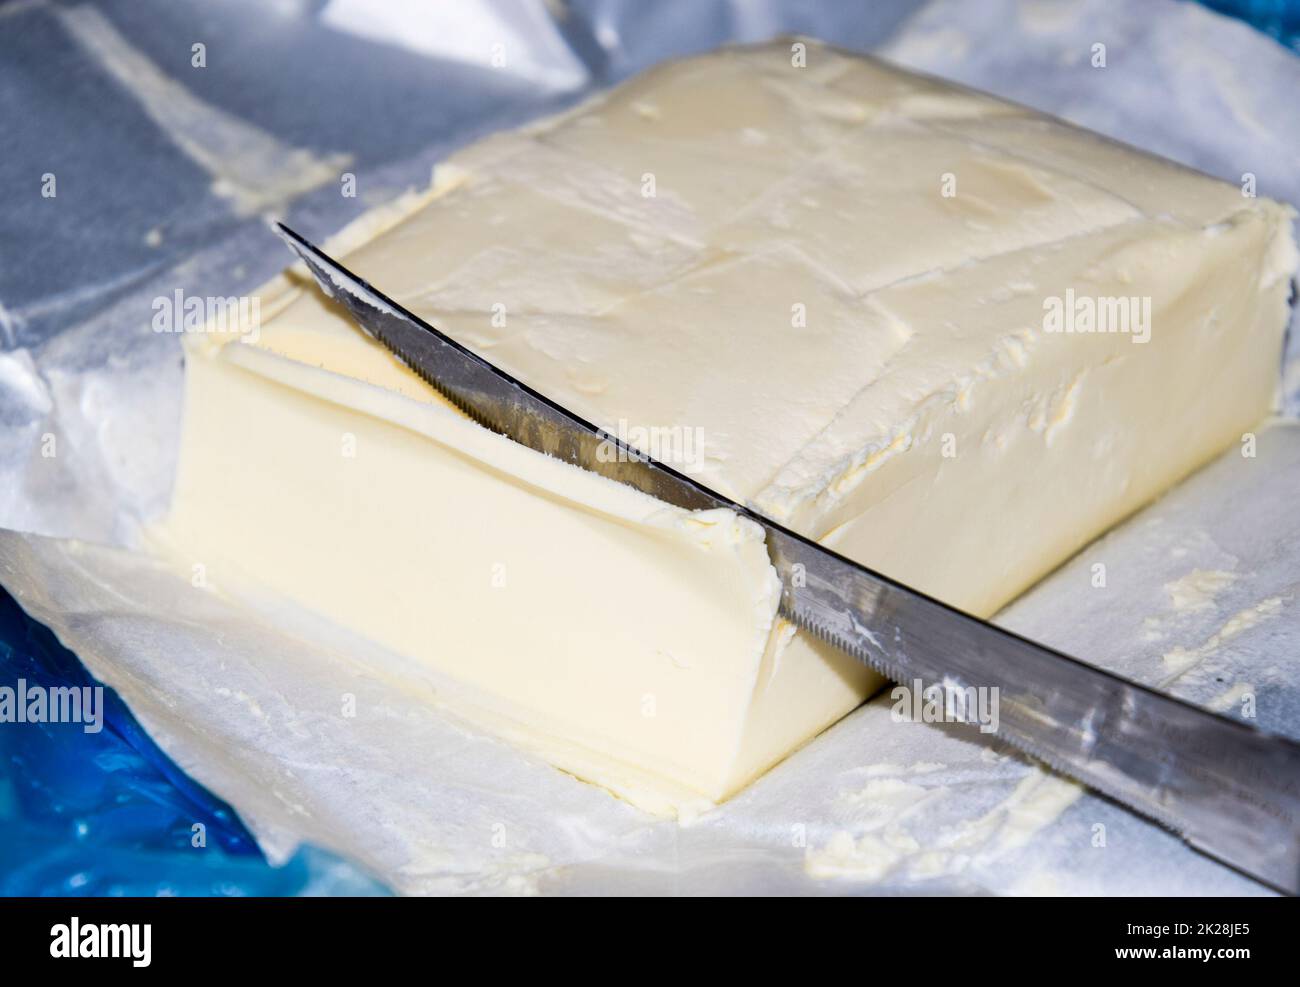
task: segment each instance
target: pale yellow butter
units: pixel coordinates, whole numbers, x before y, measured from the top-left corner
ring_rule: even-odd
[[[666,64],[559,118],[483,141],[454,157],[430,192],[369,220],[329,248],[390,296],[582,416],[634,439],[660,429],[681,471],[890,575],[986,616],[1097,534],[1225,447],[1271,408],[1294,254],[1287,208],[1028,111],[810,43],[803,67],[783,42]],[[727,511],[692,515],[534,453],[469,423],[296,276],[267,287],[260,333],[250,345],[205,336],[188,347],[184,441],[173,512],[159,536],[181,563],[203,563],[218,588],[287,595],[464,687],[456,702],[496,731],[653,812],[670,813],[723,799],[856,705],[879,679],[775,618],[778,588],[757,527]],[[1127,332],[1052,332],[1051,312],[1110,311],[1132,301]]]

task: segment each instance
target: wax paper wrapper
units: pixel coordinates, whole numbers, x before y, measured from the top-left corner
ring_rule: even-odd
[[[659,60],[727,43],[798,32],[987,89],[1238,182],[1249,172],[1261,194],[1300,203],[1299,61],[1268,38],[1192,5],[1011,2],[929,4],[496,2],[421,5],[348,1],[205,4],[17,4],[0,12],[0,87],[12,116],[0,288],[0,419],[0,582],[124,699],[151,736],[180,766],[235,808],[273,861],[285,860],[304,842],[343,855],[401,893],[1267,893],[1257,884],[1189,850],[1174,836],[1046,772],[971,727],[900,721],[887,693],[866,704],[724,805],[686,824],[655,819],[460,722],[412,663],[286,604],[235,604],[198,590],[137,547],[140,525],[165,512],[176,462],[182,377],[179,340],[149,330],[152,300],[175,292],[226,297],[251,292],[287,261],[264,221],[275,214],[318,241],[367,209],[426,183],[433,163],[476,136],[565,106]],[[1300,613],[1296,601],[1300,524],[1289,495],[1300,483],[1300,427],[1282,418],[1070,561],[997,619],[1024,634],[1269,729],[1295,735],[1300,706]],[[1288,409],[1297,406],[1294,368],[1286,370]]]

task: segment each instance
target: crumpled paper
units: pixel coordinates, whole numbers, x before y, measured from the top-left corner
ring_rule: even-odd
[[[251,291],[283,265],[286,254],[264,228],[261,212],[319,239],[370,206],[424,182],[434,161],[480,132],[521,121],[670,55],[775,33],[806,32],[854,49],[883,43],[882,54],[1051,111],[1237,181],[1242,171],[1258,175],[1260,193],[1300,202],[1300,110],[1276,95],[1298,91],[1300,63],[1268,39],[1192,5],[877,4],[868,16],[840,4],[459,3],[457,29],[436,30],[415,4],[366,19],[355,2],[231,4],[194,19],[150,5],[41,5],[10,13],[0,47],[34,37],[108,87],[94,111],[147,150],[138,162],[111,126],[91,120],[59,130],[79,109],[75,91],[44,121],[45,138],[20,126],[14,144],[32,154],[61,139],[70,147],[96,147],[96,170],[61,174],[59,197],[7,213],[13,226],[46,246],[66,262],[50,270],[45,246],[20,257],[7,240],[0,270],[0,582],[116,690],[166,752],[239,812],[272,860],[284,860],[301,841],[338,851],[404,893],[1263,893],[1265,889],[1187,849],[1177,838],[1035,766],[969,727],[899,722],[885,693],[821,736],[714,812],[685,825],[657,820],[460,723],[408,663],[282,604],[260,611],[204,593],[131,546],[141,523],[166,509],[178,437],[181,353],[176,338],[151,332],[151,300],[176,290],[221,296]],[[1255,457],[1236,450],[1086,550],[998,618],[1024,634],[1277,731],[1295,733],[1300,627],[1293,562],[1300,523],[1288,500],[1300,477],[1300,427],[1284,422],[1261,431]],[[277,154],[299,154],[315,189],[297,187],[276,169]],[[209,76],[172,53],[206,44]],[[78,197],[83,177],[127,201]],[[334,173],[351,168],[361,193],[344,197]],[[87,250],[86,240],[133,241],[129,250]],[[1106,44],[1107,67],[1092,67],[1095,44]]]

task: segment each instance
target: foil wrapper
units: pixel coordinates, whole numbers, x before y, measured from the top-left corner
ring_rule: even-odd
[[[1237,182],[1254,174],[1260,194],[1300,203],[1300,104],[1300,60],[1266,37],[1195,6],[1163,0],[1137,5],[990,0],[985,3],[638,2],[501,0],[425,5],[344,0],[148,2],[14,3],[0,10],[0,95],[15,114],[8,124],[0,305],[0,582],[124,699],[155,740],[180,766],[235,808],[274,862],[306,842],[341,854],[401,893],[881,893],[1257,894],[1267,890],[1186,848],[1176,837],[1043,770],[970,726],[909,722],[882,693],[722,806],[684,824],[655,819],[458,721],[408,662],[290,605],[239,606],[196,590],[138,547],[139,526],[167,509],[179,435],[182,371],[179,339],[150,329],[155,297],[248,294],[286,264],[286,253],[264,224],[271,214],[318,241],[364,211],[426,182],[433,164],[476,136],[556,110],[658,61],[723,44],[797,32],[980,87]],[[1300,521],[1289,494],[1300,486],[1300,426],[1283,417],[1261,428],[1253,457],[1235,449],[1084,551],[997,617],[1006,627],[1276,732],[1300,735]],[[1300,408],[1300,360],[1284,359],[1286,410]]]

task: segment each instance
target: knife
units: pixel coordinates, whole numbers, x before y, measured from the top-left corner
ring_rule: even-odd
[[[858,564],[770,520],[657,461],[569,411],[442,333],[355,275],[282,223],[273,229],[300,258],[323,291],[345,307],[358,324],[471,419],[525,446],[630,486],[667,503],[690,510],[727,508],[763,527],[770,559],[781,581],[780,614],[805,631],[851,655],[896,682],[937,688],[951,711],[961,709],[946,698],[972,695],[970,688],[997,689],[1000,738],[1052,768],[1177,833],[1192,847],[1288,895],[1300,893],[1300,745],[1155,691],[973,617]]]

